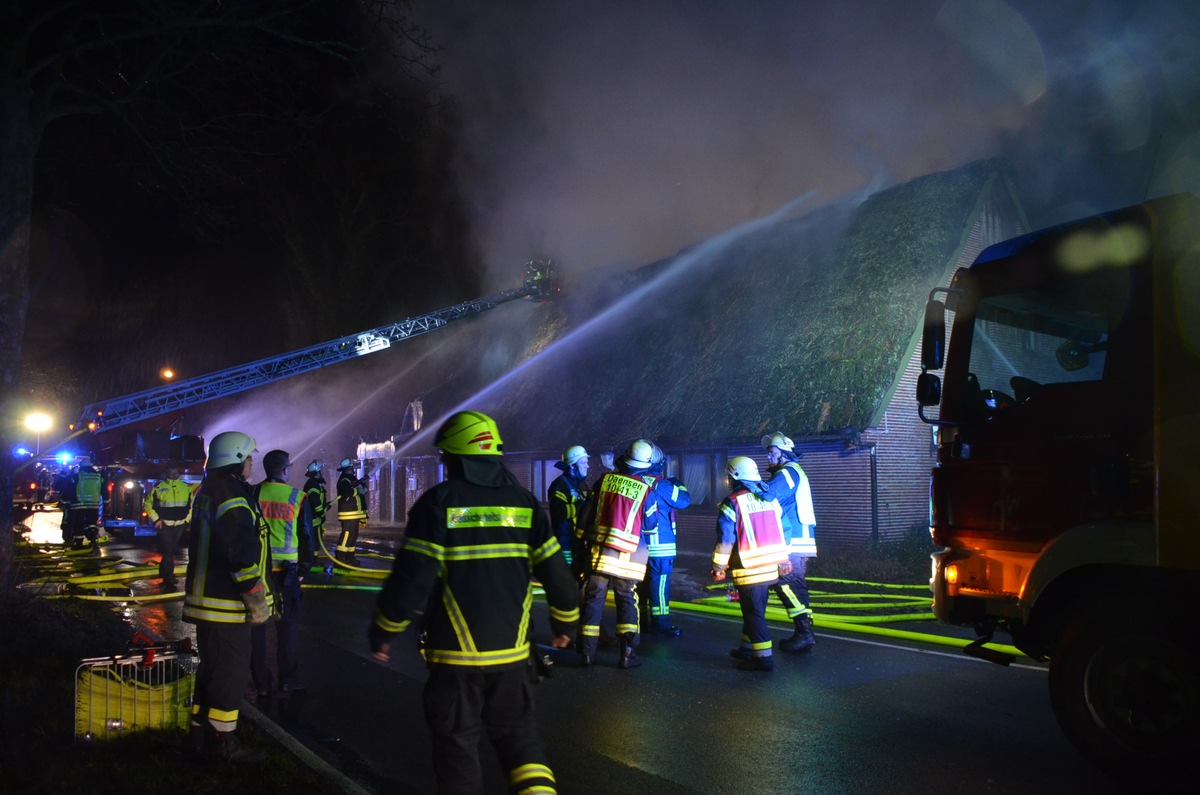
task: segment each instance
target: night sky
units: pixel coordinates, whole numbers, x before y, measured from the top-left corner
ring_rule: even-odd
[[[648,263],[798,201],[813,209],[993,155],[1010,158],[1032,224],[1043,225],[1181,190],[1200,190],[1200,3],[1175,0],[1033,0],[694,2],[516,2],[512,0],[417,0],[413,13],[437,44],[435,76],[408,78],[383,62],[356,80],[333,69],[313,91],[336,102],[302,155],[272,166],[211,196],[185,194],[158,176],[118,126],[97,124],[51,130],[40,161],[23,392],[66,422],[86,403],[156,385],[159,366],[173,363],[185,378],[517,286],[525,260],[551,257],[567,271]],[[194,433],[237,428],[309,454],[339,459],[357,438],[386,438],[419,385],[405,384],[405,370],[473,343],[466,324],[372,358],[387,361],[342,365],[196,413]],[[386,234],[318,235],[340,218],[363,218],[388,217]],[[400,96],[401,114],[364,110],[365,79]],[[306,234],[286,241],[276,222],[289,213]],[[297,256],[325,280],[301,290]],[[280,418],[279,403],[303,407],[304,422]],[[378,412],[362,399],[375,391],[390,409]],[[240,289],[236,301],[212,286],[233,283]]]

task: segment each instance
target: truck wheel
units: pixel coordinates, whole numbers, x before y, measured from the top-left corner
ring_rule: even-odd
[[[1051,701],[1058,723],[1069,740],[1096,766],[1122,780],[1134,777],[1144,783],[1148,771],[1155,771],[1169,781],[1181,772],[1186,757],[1193,756],[1200,745],[1200,673],[1191,639],[1182,632],[1169,633],[1162,629],[1138,626],[1138,618],[1119,619],[1115,615],[1110,622],[1076,622],[1063,636],[1050,660],[1049,683]]]

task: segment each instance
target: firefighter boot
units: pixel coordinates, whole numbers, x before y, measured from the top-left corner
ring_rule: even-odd
[[[679,637],[681,634],[681,629],[673,625],[668,615],[652,617],[651,626],[654,634],[672,637]]]
[[[635,643],[636,645],[636,633],[628,632],[623,633],[619,636],[620,648],[620,655],[618,665],[619,669],[627,669],[639,667],[642,663],[636,654]]]
[[[206,738],[206,732],[203,724],[194,720],[189,724],[189,735],[188,739],[189,749],[196,759],[201,759],[204,757]]]
[[[206,738],[207,753],[213,760],[235,764],[257,764],[266,760],[267,756],[265,751],[252,749],[242,744],[238,738],[236,731],[229,731],[225,732],[217,731],[210,726]]]
[[[774,662],[771,656],[764,657],[760,656],[752,656],[737,663],[736,668],[743,671],[754,671],[771,672],[774,668]]]
[[[778,643],[781,650],[791,652],[808,652],[815,644],[815,636],[812,630],[811,615],[805,614],[794,618],[795,631],[792,636]]]

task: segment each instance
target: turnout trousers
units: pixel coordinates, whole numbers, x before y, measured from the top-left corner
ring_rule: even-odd
[[[360,529],[360,519],[344,519],[340,520],[341,528],[341,535],[336,547],[336,555],[341,561],[353,563],[357,561],[355,556],[357,541]]]
[[[771,588],[779,599],[789,619],[794,619],[803,615],[811,614],[810,603],[810,595],[806,577],[806,563],[809,558],[791,553],[789,559],[792,569],[788,575],[781,577]]]
[[[649,609],[651,617],[664,617],[670,615],[670,580],[673,569],[674,557],[650,557],[647,562],[647,576],[649,596]]]
[[[631,632],[634,636],[634,646],[636,646],[639,617],[636,589],[637,581],[593,572],[584,583],[580,625],[579,654],[595,657],[599,642],[600,625],[608,589],[612,587],[616,611],[616,634],[620,636]]]
[[[228,732],[235,731],[246,682],[246,673],[250,664],[251,642],[250,624],[234,623],[227,624],[203,622],[197,624],[197,644],[200,657],[191,714],[193,725],[207,722],[215,731]]]
[[[183,532],[186,528],[186,524],[172,525],[164,525],[156,532],[156,547],[161,556],[159,564],[159,576],[166,583],[172,584],[176,582],[175,571],[175,557]]]
[[[768,622],[764,616],[772,584],[738,585],[739,600],[743,621],[741,646],[745,649],[749,647],[751,654],[756,657],[772,657],[772,643]]]
[[[479,742],[485,730],[506,774],[509,793],[531,792],[550,793],[556,792],[554,778],[542,745],[534,716],[534,676],[531,665],[491,672],[485,672],[463,666],[429,665],[429,675],[423,693],[424,713],[432,735],[433,759],[440,795],[474,795],[491,790],[484,785],[479,757]]]

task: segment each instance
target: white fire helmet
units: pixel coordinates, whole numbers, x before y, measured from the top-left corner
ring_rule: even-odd
[[[339,470],[343,470],[353,468],[354,464],[353,460],[348,457],[344,457],[341,461],[338,466]]]
[[[648,440],[644,439],[639,439],[632,443],[624,456],[624,461],[630,468],[637,469],[647,469],[652,465],[654,444]]]
[[[730,460],[727,465],[726,472],[732,479],[743,481],[761,481],[761,477],[756,462],[751,458],[744,456],[739,456]]]
[[[765,449],[774,446],[785,452],[793,452],[794,448],[794,442],[788,437],[781,432],[773,432],[762,437],[761,442],[761,446]]]
[[[256,441],[248,435],[233,431],[218,434],[210,441],[206,469],[211,470],[235,464],[242,464],[256,449]]]
[[[323,468],[322,462],[318,460],[312,460],[306,469],[306,474],[311,475],[319,474]]]
[[[564,452],[562,458],[563,462],[570,466],[575,464],[581,460],[589,458],[589,454],[583,446],[575,445],[567,448]]]

